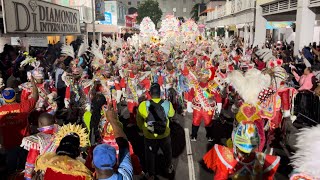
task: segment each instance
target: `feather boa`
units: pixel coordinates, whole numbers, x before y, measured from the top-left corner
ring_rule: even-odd
[[[234,71],[229,74],[227,78],[227,82],[231,84],[239,94],[244,100],[247,103],[252,105],[256,105],[258,102],[258,98],[259,94],[264,88],[268,88],[270,86],[271,82],[271,78],[270,76],[266,74],[266,75],[262,74],[262,72],[256,69],[252,69],[248,71],[243,75],[241,71]]]

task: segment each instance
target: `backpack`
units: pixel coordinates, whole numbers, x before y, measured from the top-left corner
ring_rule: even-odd
[[[167,123],[168,123],[167,119],[167,115],[163,107],[162,108],[162,103],[165,101],[161,99],[159,103],[155,103],[155,102],[151,100],[149,104],[149,107],[147,104],[148,113],[149,111],[147,118],[146,117],[147,127],[150,133],[161,135],[164,134],[167,127]]]

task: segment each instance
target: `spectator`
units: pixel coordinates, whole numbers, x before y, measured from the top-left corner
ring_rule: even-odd
[[[31,77],[32,93],[31,98],[20,103],[15,103],[16,97],[16,92],[11,88],[7,88],[2,91],[2,95],[4,99],[6,104],[0,107],[0,136],[1,138],[0,143],[1,151],[4,152],[4,156],[6,156],[7,162],[6,166],[8,171],[11,172],[24,167],[25,157],[20,157],[25,155],[21,154],[21,149],[19,146],[22,140],[25,136],[29,135],[28,126],[28,116],[31,111],[35,108],[36,103],[38,99],[38,90],[33,77]],[[18,161],[18,158],[23,158],[23,160]],[[19,161],[21,164],[17,165]]]
[[[312,72],[311,67],[309,67],[305,68],[304,72],[302,76],[299,76],[295,71],[293,66],[291,66],[291,70],[297,82],[299,83],[300,87],[298,90],[300,91],[307,90],[311,91],[314,90],[314,85],[316,80],[314,74]]]
[[[107,118],[111,124],[113,128],[115,138],[117,143],[119,147],[119,166],[117,172],[114,171],[114,167],[117,163],[116,153],[116,149],[109,145],[105,144],[97,145],[93,151],[93,164],[95,168],[97,177],[95,179],[102,180],[116,180],[118,179],[129,180],[133,179],[133,168],[131,162],[130,154],[129,149],[129,144],[126,136],[119,124],[118,119],[116,113],[112,110],[107,110],[105,107],[104,112]]]
[[[145,144],[145,158],[146,162],[145,166],[147,171],[146,179],[151,180],[155,178],[156,172],[155,170],[156,156],[160,147],[164,154],[165,163],[164,166],[169,176],[173,176],[174,175],[172,163],[172,156],[171,141],[169,123],[169,118],[172,118],[174,116],[175,112],[172,105],[169,101],[160,99],[161,91],[159,84],[155,83],[150,87],[150,92],[152,99],[149,101],[144,101],[139,105],[138,110],[138,115],[137,120],[138,126],[143,132]],[[164,126],[165,130],[161,130]],[[162,122],[164,117],[165,122]]]

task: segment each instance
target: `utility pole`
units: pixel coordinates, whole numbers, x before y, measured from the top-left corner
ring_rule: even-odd
[[[96,43],[96,39],[95,28],[95,0],[92,0],[92,25],[93,37],[92,42],[95,43]]]

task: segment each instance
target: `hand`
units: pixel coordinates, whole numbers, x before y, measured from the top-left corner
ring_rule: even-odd
[[[27,79],[30,80],[31,80],[32,75],[31,72],[27,72]]]
[[[117,113],[116,113],[111,105],[104,105],[103,108],[106,118],[111,122],[113,121],[113,122],[117,120],[118,118],[118,117]]]
[[[35,85],[36,84],[33,76],[31,74],[30,76],[30,83],[31,81],[32,85]]]

